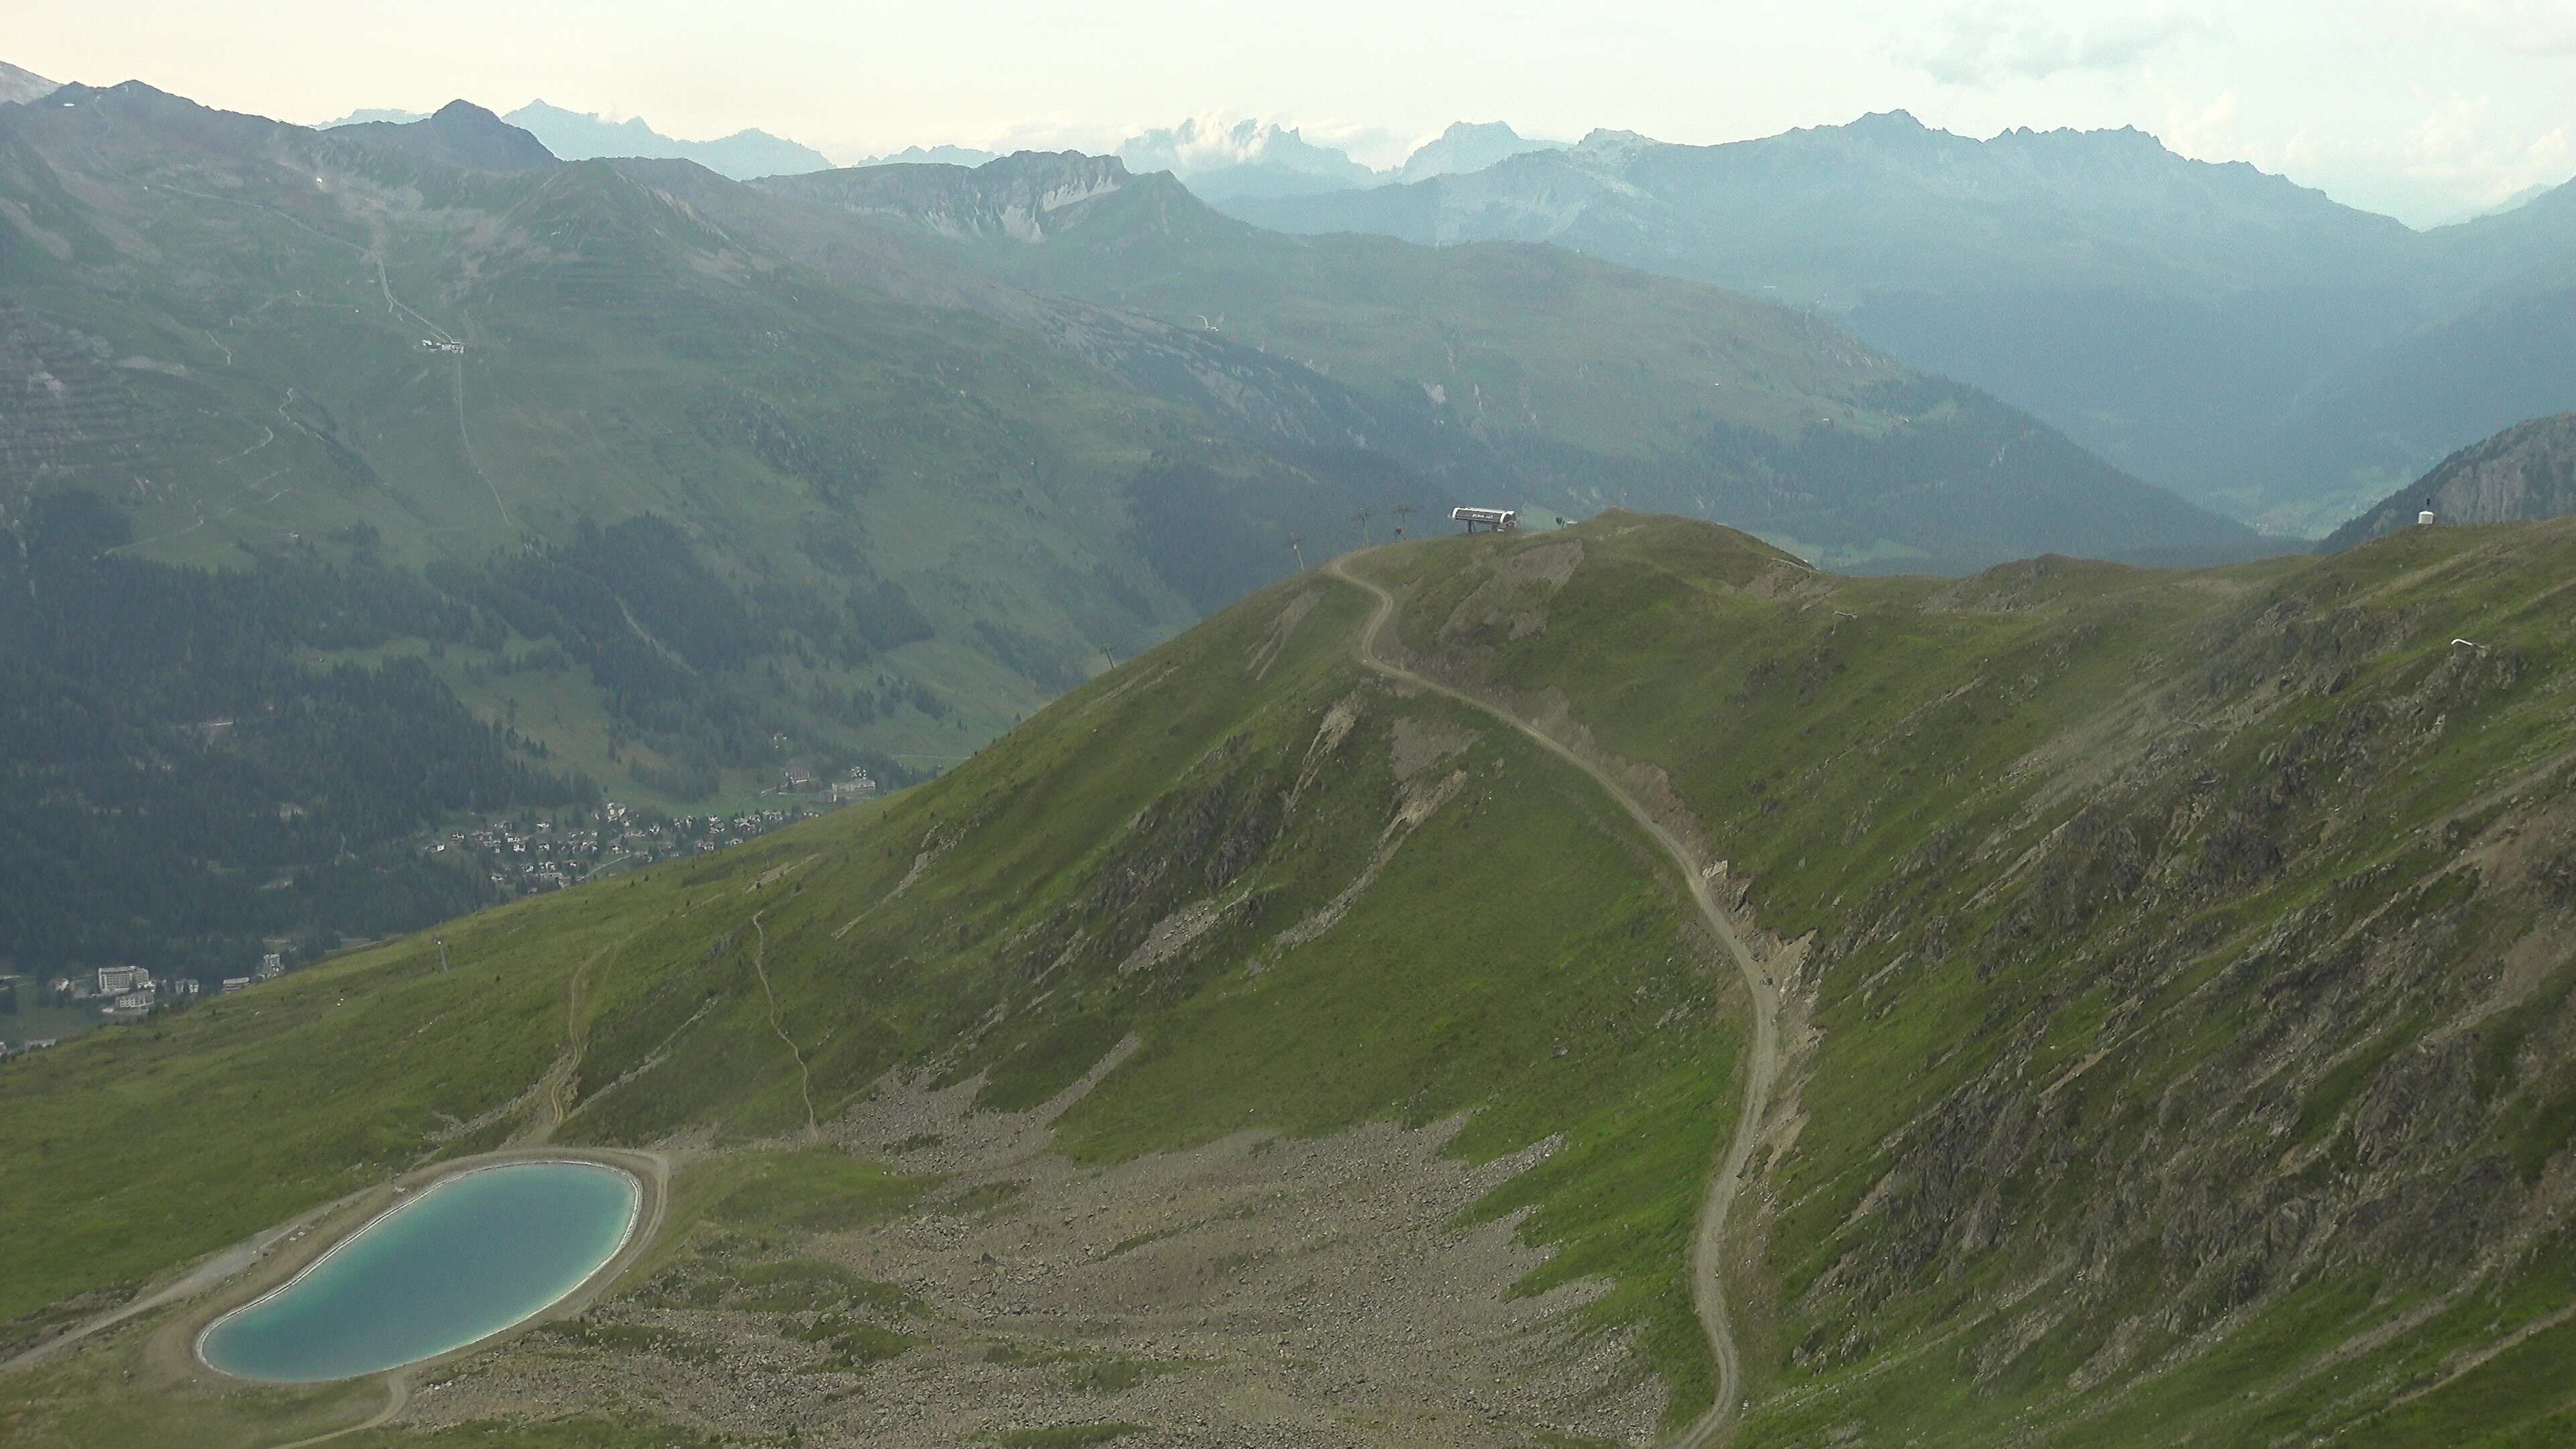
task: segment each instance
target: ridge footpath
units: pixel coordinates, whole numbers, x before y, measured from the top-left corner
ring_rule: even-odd
[[[1726,1156],[1708,1185],[1694,1230],[1691,1248],[1691,1294],[1719,1375],[1712,1404],[1673,1441],[1681,1449],[1698,1449],[1724,1441],[1742,1405],[1742,1370],[1724,1289],[1723,1248],[1728,1219],[1779,1073],[1777,985],[1753,958],[1728,915],[1709,893],[1706,871],[1686,845],[1617,780],[1529,722],[1488,701],[1426,677],[1380,656],[1379,641],[1397,606],[1393,593],[1348,568],[1350,554],[1329,562],[1327,572],[1372,594],[1376,607],[1354,641],[1358,661],[1373,671],[1473,707],[1508,725],[1592,779],[1663,849],[1677,868],[1693,902],[1734,962],[1754,1006],[1754,1021],[1741,1108]]]

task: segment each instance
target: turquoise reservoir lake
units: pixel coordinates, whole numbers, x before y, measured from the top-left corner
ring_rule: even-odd
[[[618,1253],[634,1228],[640,1203],[640,1184],[624,1171],[589,1163],[545,1161],[503,1165],[444,1178],[369,1223],[283,1287],[218,1320],[201,1338],[198,1352],[212,1368],[238,1377],[275,1382],[314,1382],[358,1376],[436,1356],[520,1323],[567,1296]]]

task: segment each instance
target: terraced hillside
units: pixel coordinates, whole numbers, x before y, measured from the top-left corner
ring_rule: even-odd
[[[1614,513],[1553,535],[1413,543],[1341,561],[1398,600],[1376,651],[1453,696],[1361,664],[1373,594],[1330,573],[1293,578],[1084,686],[934,785],[722,856],[495,912],[446,930],[452,973],[426,941],[397,942],[155,1024],[11,1064],[0,1176],[0,1308],[23,1343],[268,1225],[406,1171],[516,1141],[643,1147],[674,1164],[672,1214],[643,1263],[595,1307],[424,1373],[370,1444],[807,1441],[1637,1443],[1699,1423],[1732,1347],[1746,1444],[2554,1443],[2569,1430],[2571,1103],[2567,863],[2576,845],[2561,596],[2576,538],[2569,524],[2421,530],[2336,555],[2177,574],[2048,557],[1961,580],[1835,578],[1725,529]],[[12,1443],[264,1442],[365,1417],[382,1389],[220,1390],[186,1365],[187,1332],[231,1290],[140,1316],[9,1374],[0,1427]],[[1735,1129],[1763,1026],[1783,1050],[1751,1139]],[[1731,1196],[1712,1281],[1694,1282],[1694,1229]],[[1692,902],[1703,890],[1748,949],[1751,992]]]

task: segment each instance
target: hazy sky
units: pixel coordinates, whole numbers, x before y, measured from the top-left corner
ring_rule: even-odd
[[[1302,0],[1293,6],[1227,7],[1163,0],[902,3],[712,0],[445,0],[435,5],[367,0],[92,0],[13,6],[0,57],[61,81],[142,80],[216,105],[309,122],[372,106],[427,109],[459,95],[505,111],[534,96],[575,109],[642,115],[665,133],[699,138],[757,125],[846,159],[919,142],[1107,147],[1127,133],[1193,116],[1277,118],[1383,165],[1452,119],[1507,119],[1527,133],[1573,137],[1601,125],[1694,144],[1737,139],[1902,107],[1943,128],[1981,137],[2012,126],[2140,126],[2192,157],[2248,160],[2362,206],[2432,223],[2576,171],[2576,0],[2177,0],[2173,3],[1924,4],[1882,0],[1769,0],[1708,4],[1530,4],[1507,0]]]

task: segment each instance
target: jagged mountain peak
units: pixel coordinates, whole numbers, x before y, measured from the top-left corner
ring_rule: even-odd
[[[1885,111],[1867,113],[1849,124],[1847,128],[1854,131],[1888,133],[1924,132],[1934,130],[1906,109],[1897,108]]]
[[[1595,128],[1584,136],[1575,149],[1589,153],[1632,149],[1661,144],[1653,138],[1632,130],[1609,128]]]
[[[886,165],[916,165],[929,164],[977,167],[1001,158],[1000,154],[977,147],[943,143],[927,146],[914,144],[897,151],[849,162],[852,168]]]
[[[1478,171],[1520,154],[1568,149],[1563,142],[1524,137],[1505,121],[1476,122],[1457,121],[1450,124],[1439,136],[1421,145],[1404,161],[1396,178],[1407,183],[1441,175],[1464,174]]]
[[[1367,186],[1382,178],[1338,148],[1308,140],[1299,127],[1268,121],[1200,117],[1128,137],[1114,149],[1137,174],[1169,170],[1206,198],[1305,194]]]

